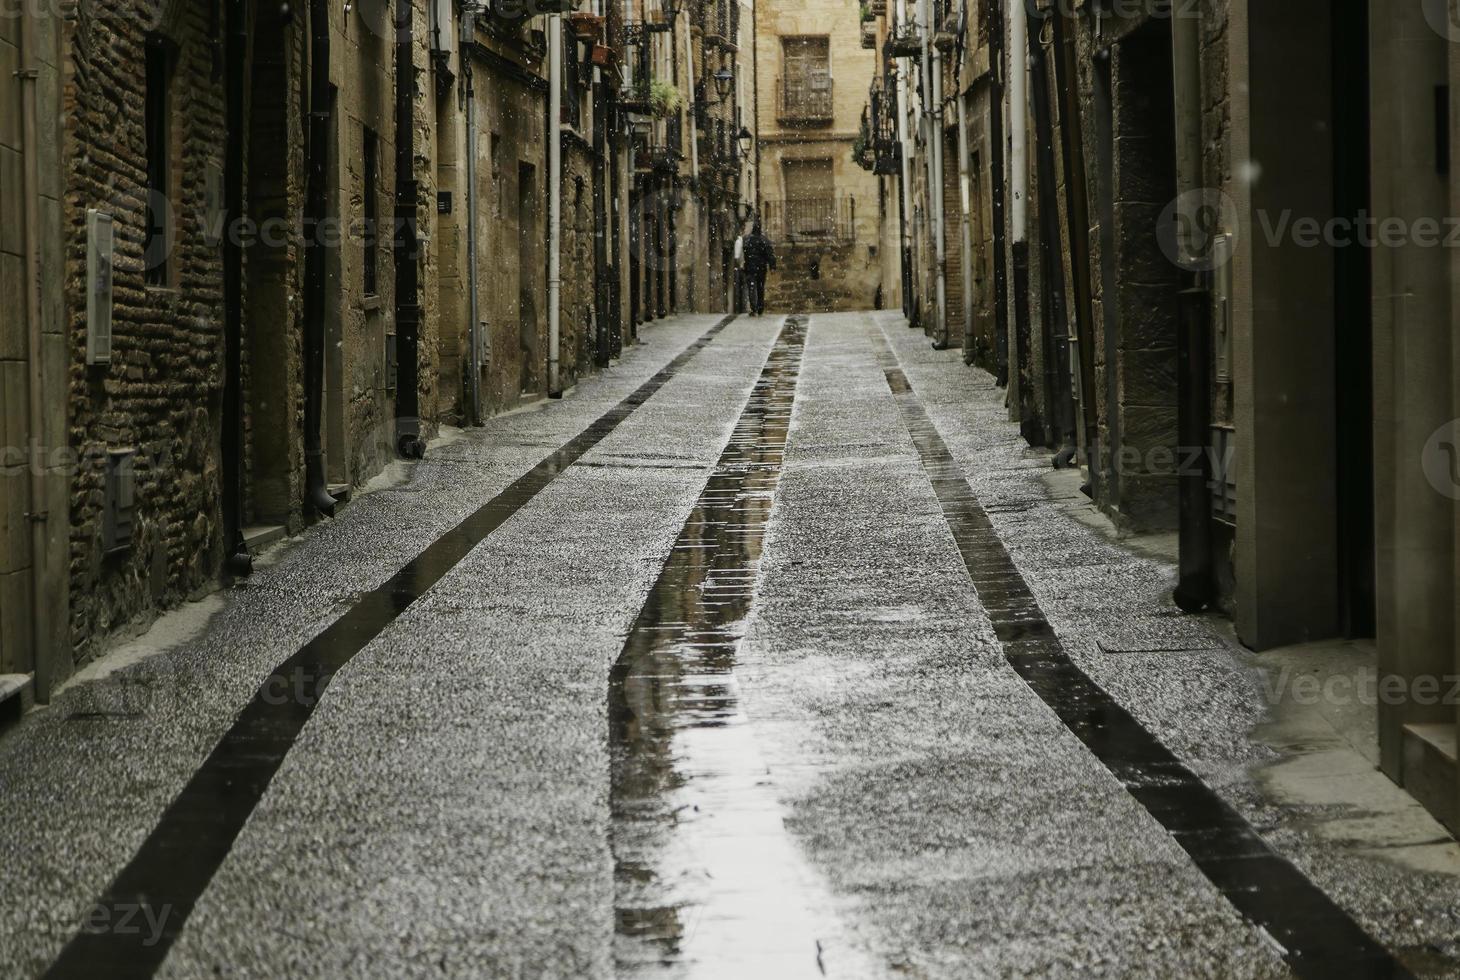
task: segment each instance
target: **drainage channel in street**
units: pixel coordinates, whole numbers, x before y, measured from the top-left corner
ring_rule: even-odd
[[[1298,976],[1306,978],[1401,978],[1413,976],[1295,866],[1274,851],[1249,823],[1072,661],[1008,553],[981,504],[914,391],[884,334],[873,335],[878,358],[981,602],[1013,669],[1175,840],[1234,907],[1282,948],[1285,960]]]
[[[733,668],[756,590],[762,543],[781,471],[804,345],[805,320],[791,317],[785,325],[717,466],[708,480],[624,644],[610,679],[612,849],[615,861],[616,960],[619,976],[655,975],[817,977],[833,973],[825,895],[782,823],[781,811],[739,700]]]
[[[46,973],[47,977],[151,977],[162,963],[196,903],[226,856],[335,674],[479,544],[639,408],[736,318],[730,315],[721,320],[622,401],[453,528],[444,533],[384,583],[367,594],[269,675],[127,864],[92,907],[93,918],[99,909],[112,911],[102,921],[117,921],[122,914],[159,925],[152,929],[79,930]],[[294,692],[292,697],[278,697],[278,691]]]

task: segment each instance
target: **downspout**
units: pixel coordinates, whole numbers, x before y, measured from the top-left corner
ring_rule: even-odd
[[[549,203],[548,228],[548,393],[550,398],[562,397],[559,374],[561,299],[561,263],[562,113],[563,62],[562,13],[554,13],[549,16],[548,46],[549,52],[549,127],[548,166]]]
[[[962,82],[963,57],[967,43],[967,0],[960,11],[958,34],[958,56],[955,73],[955,85],[957,108],[957,137],[961,211],[960,216],[963,335],[963,360],[969,364],[973,363],[975,336],[973,317],[974,304],[971,223],[971,198],[966,98]]]
[[[608,238],[613,226],[607,198],[605,171],[611,171],[617,162],[609,155],[607,140],[608,100],[602,69],[595,66],[592,72],[593,149],[595,164],[591,177],[594,223],[595,364],[600,368],[608,366],[610,358],[609,332],[611,297],[609,282]],[[594,9],[598,17],[604,14],[601,0],[595,0]]]
[[[942,52],[932,41],[932,36],[939,27],[930,18],[924,38],[925,50],[931,49],[932,110],[930,116],[933,143],[932,154],[933,185],[930,192],[934,214],[936,277],[936,326],[933,347],[939,351],[949,346],[946,283],[946,221],[944,180],[945,146]]]
[[[900,223],[902,255],[903,313],[910,322],[913,317],[914,267],[913,263],[912,202],[912,162],[914,147],[909,135],[908,117],[910,100],[908,90],[911,67],[908,57],[900,57],[898,61],[896,98],[898,137],[900,148],[901,206]],[[897,32],[905,29],[908,13],[907,0],[897,0]]]
[[[760,221],[762,200],[761,167],[761,145],[759,82],[758,31],[758,8],[759,0],[751,0],[752,20],[751,38],[752,42],[752,60],[755,67],[753,74],[753,113],[754,131],[753,146],[755,151],[754,162],[754,220]],[[906,0],[898,0],[901,5]]]
[[[1037,441],[1036,433],[1042,428],[1032,404],[1029,375],[1031,371],[1030,340],[1028,217],[1028,43],[1026,14],[1022,3],[1010,2],[1006,7],[1009,35],[1009,121],[1010,125],[1011,235],[1012,242],[1014,326],[1011,357],[1013,368],[1010,373],[1011,412],[1015,414],[1026,441]]]
[[[484,338],[480,320],[478,252],[477,150],[478,140],[473,61],[467,44],[461,44],[461,55],[466,101],[466,175],[468,290],[469,321],[468,328],[470,378],[468,385],[469,412],[472,425],[482,425],[481,380]],[[468,11],[464,13],[463,39],[475,39],[475,13]]]
[[[937,108],[934,98],[931,49],[931,0],[917,0],[917,17],[920,34],[920,87],[917,122],[918,134],[923,142],[925,188],[923,197],[924,221],[919,223],[916,232],[919,246],[935,251],[933,257],[936,265],[936,234],[937,216],[935,207],[936,165],[934,146],[937,127]],[[921,317],[922,295],[916,305],[918,325],[933,336],[935,345],[942,326],[938,319],[937,291],[938,271],[935,267],[933,271],[933,329],[928,332]],[[930,242],[924,233],[924,229],[935,240]]]
[[[32,634],[35,696],[40,702],[48,701],[55,678],[50,657],[52,633],[49,590],[45,587],[48,564],[47,537],[49,518],[44,470],[42,466],[45,419],[42,389],[44,382],[42,307],[43,274],[39,236],[40,173],[38,155],[38,95],[39,61],[37,56],[34,14],[27,12],[21,14],[20,67],[18,74],[23,89],[22,111],[24,174],[24,243],[26,266],[26,306],[28,357],[28,435],[32,448],[29,469],[30,509],[26,516],[30,525],[32,622]]]
[[[1209,445],[1210,353],[1210,286],[1201,272],[1190,272],[1180,298],[1181,314],[1178,337],[1178,457],[1197,456],[1199,465],[1184,467],[1178,478],[1179,579],[1173,599],[1184,612],[1197,612],[1207,607],[1213,601],[1212,542],[1207,485],[1209,478],[1210,452],[1193,453],[1189,450]],[[1198,14],[1172,18],[1173,101],[1175,112],[1176,174],[1178,197],[1200,189],[1203,177],[1201,118],[1201,22]],[[1177,221],[1178,247],[1183,258],[1196,259],[1189,222]]]
[[[418,186],[415,178],[414,129],[415,76],[413,43],[414,9],[412,0],[397,0],[396,29],[396,80],[395,121],[396,191],[393,245],[395,264],[395,321],[398,344],[398,378],[395,407],[396,450],[402,459],[422,459],[426,445],[420,436],[419,387],[419,334],[421,319],[419,292]]]
[[[249,45],[244,0],[227,0],[225,45],[227,133],[225,151],[224,208],[227,219],[221,244],[224,276],[224,338],[225,354],[223,399],[226,406],[220,441],[222,460],[222,500],[226,574],[237,576],[248,575],[252,569],[252,559],[242,534],[244,412],[242,376],[243,260],[241,243],[232,231],[243,217],[244,197],[243,180],[245,145],[245,61]]]
[[[1005,98],[1004,32],[1002,22],[997,30],[990,30],[990,64],[991,68],[989,144],[994,293],[993,304],[995,323],[994,371],[997,385],[1003,388],[1009,384],[1009,350],[1007,242],[1006,157],[1008,150],[1005,138]],[[998,9],[998,0],[987,0],[986,10],[991,22]]]
[[[305,396],[304,401],[305,505],[326,516],[333,515],[336,503],[327,488],[321,439],[325,330],[325,273],[326,253],[321,232],[327,217],[327,169],[330,115],[329,82],[330,41],[329,32],[329,0],[310,0],[310,105],[307,154],[308,175],[305,208],[305,274],[303,359]]]
[[[690,178],[690,199],[695,205],[689,225],[691,232],[689,251],[691,258],[689,265],[691,273],[687,289],[687,299],[690,312],[694,312],[697,295],[699,209],[697,193],[700,172],[698,150],[697,115],[694,102],[694,94],[696,90],[696,80],[688,5],[682,8],[680,13],[687,81],[687,89],[690,94],[690,100],[685,111],[688,123],[691,165]]]

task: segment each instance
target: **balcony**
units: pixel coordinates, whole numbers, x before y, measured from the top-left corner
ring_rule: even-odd
[[[829,76],[813,79],[777,79],[777,118],[781,124],[830,124],[833,119],[834,109],[832,80]]]
[[[823,195],[765,202],[762,209],[764,228],[773,241],[794,244],[814,243],[845,244],[855,240],[856,209],[855,197],[848,195],[839,195],[829,192]]]

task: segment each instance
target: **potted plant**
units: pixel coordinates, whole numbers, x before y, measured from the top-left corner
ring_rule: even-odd
[[[649,96],[649,100],[652,112],[657,117],[663,118],[675,115],[679,112],[683,105],[683,99],[678,89],[670,82],[655,79],[651,82]]]

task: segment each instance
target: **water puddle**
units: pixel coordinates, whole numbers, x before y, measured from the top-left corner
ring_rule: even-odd
[[[343,614],[271,673],[161,818],[140,848],[90,909],[90,921],[109,921],[141,911],[159,926],[155,936],[147,930],[82,928],[66,945],[45,977],[150,977],[157,971],[195,906],[319,703],[333,676],[480,543],[611,432],[664,385],[735,318],[721,320],[630,395],[453,528],[441,535],[383,584],[358,598]]]
[[[616,885],[616,959],[620,976],[771,977],[786,978],[836,975],[828,948],[827,898],[783,825],[781,810],[738,698],[734,662],[755,593],[762,544],[781,470],[804,342],[804,321],[794,318],[785,325],[726,447],[633,627],[610,678],[613,836]]]

